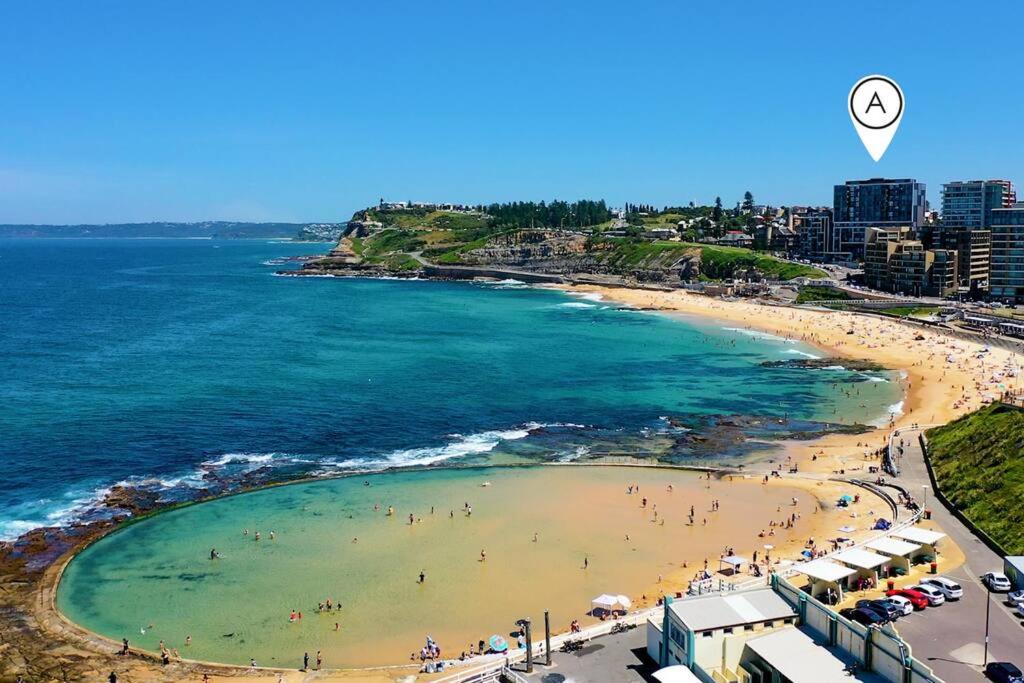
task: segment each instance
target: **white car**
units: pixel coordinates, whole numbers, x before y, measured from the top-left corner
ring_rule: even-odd
[[[1012,586],[1009,580],[1004,573],[996,571],[985,573],[981,578],[983,584],[988,588],[990,592],[1006,593],[1011,591]]]
[[[1016,605],[1016,610],[1018,614],[1019,617],[1024,618],[1024,603],[1019,603],[1017,604]]]
[[[946,599],[953,600],[959,600],[963,595],[963,588],[956,582],[944,577],[932,577],[921,580],[922,585],[929,585],[939,590],[944,595]]]
[[[945,601],[945,596],[943,592],[934,586],[927,584],[920,584],[910,588],[924,594],[927,598],[930,606],[934,607],[943,604]]]
[[[1007,596],[1009,602],[1014,605],[1018,605],[1024,602],[1024,590],[1017,590],[1009,593]]]
[[[900,616],[905,616],[913,613],[914,607],[910,600],[902,596],[894,595],[884,599],[895,606],[897,610],[900,610]]]

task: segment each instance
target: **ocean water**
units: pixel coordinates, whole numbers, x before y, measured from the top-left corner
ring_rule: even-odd
[[[334,472],[344,468],[531,457],[572,460],[598,449],[643,449],[645,440],[671,437],[670,416],[711,414],[762,415],[848,423],[878,420],[901,398],[898,383],[885,374],[869,377],[844,370],[767,369],[758,363],[817,353],[806,346],[708,321],[682,320],[618,307],[601,300],[526,287],[514,282],[490,284],[280,277],[278,259],[324,251],[328,246],[258,241],[164,240],[0,240],[0,538],[11,538],[34,527],[107,513],[94,505],[107,488],[120,482],[147,488],[166,498],[185,498],[198,489],[228,490],[239,477]]]

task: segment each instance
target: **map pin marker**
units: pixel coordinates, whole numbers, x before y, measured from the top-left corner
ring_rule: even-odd
[[[898,84],[890,78],[879,75],[871,75],[860,79],[851,89],[849,97],[849,112],[855,129],[871,157],[877,162],[883,156],[891,142],[900,124],[904,111],[904,96]]]

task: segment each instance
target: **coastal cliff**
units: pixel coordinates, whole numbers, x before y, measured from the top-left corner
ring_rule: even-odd
[[[820,276],[813,268],[786,262],[748,249],[658,238],[612,228],[615,222],[585,227],[517,226],[478,210],[444,210],[371,208],[355,213],[337,244],[325,257],[311,259],[298,270],[281,272],[288,275],[307,275],[452,278],[542,276],[546,279],[592,281],[613,284],[653,284],[672,287],[703,280],[785,280],[800,276]]]

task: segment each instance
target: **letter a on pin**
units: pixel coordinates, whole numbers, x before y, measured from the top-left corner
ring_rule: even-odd
[[[848,102],[850,116],[856,131],[871,157],[877,162],[881,159],[891,142],[900,124],[905,108],[905,100],[901,89],[895,81],[885,76],[872,75],[860,79],[850,91]]]

